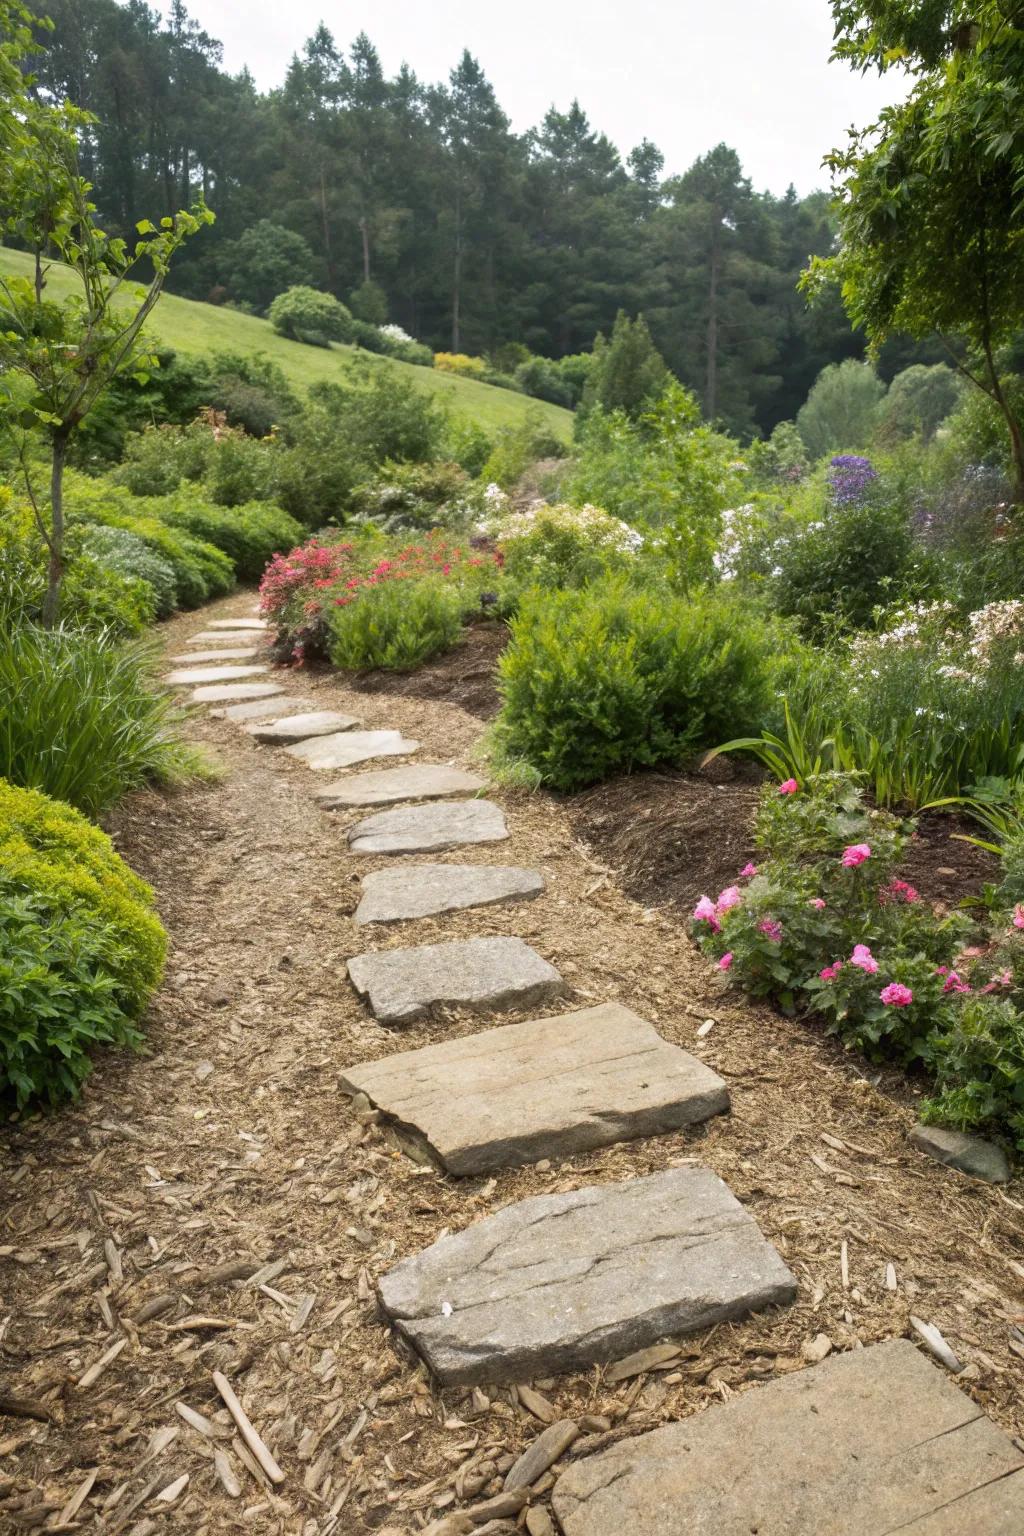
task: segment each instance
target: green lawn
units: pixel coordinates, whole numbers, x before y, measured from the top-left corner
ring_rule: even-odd
[[[267,354],[282,370],[293,385],[301,391],[314,382],[339,378],[357,349],[338,345],[325,349],[307,346],[278,336],[268,321],[223,308],[166,294],[160,299],[147,330],[161,341],[181,352],[199,354],[215,351]],[[419,388],[448,397],[456,409],[489,430],[520,422],[527,410],[538,412],[553,430],[567,440],[571,433],[571,413],[557,406],[488,385],[377,356],[362,350],[358,355],[375,367],[395,369],[410,376]],[[28,254],[0,247],[0,272],[31,277],[34,265]],[[70,290],[73,275],[57,263],[50,266],[48,282],[52,293],[59,296]]]

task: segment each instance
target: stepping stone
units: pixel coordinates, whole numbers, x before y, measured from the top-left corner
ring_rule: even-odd
[[[529,1007],[561,993],[564,985],[558,971],[519,938],[493,937],[363,954],[350,958],[347,968],[350,980],[360,994],[366,996],[375,1016],[383,1022],[406,1023],[425,1016],[436,1005],[461,1006],[472,1010]]]
[[[362,1093],[400,1127],[399,1135],[454,1175],[469,1175],[584,1151],[629,1139],[677,1130],[729,1109],[729,1092],[722,1078],[685,1051],[663,1040],[651,1025],[620,1004],[606,1004],[578,1012],[509,1025],[346,1069],[341,1086],[351,1093]]]
[[[209,621],[209,629],[216,631],[251,630],[260,630],[265,631],[270,627],[267,622],[256,617],[224,619]]]
[[[439,913],[533,898],[544,890],[544,878],[535,871],[513,867],[442,864],[418,864],[366,875],[362,882],[363,895],[354,919],[359,924],[408,920]]]
[[[484,780],[457,768],[430,764],[410,764],[390,769],[367,772],[345,778],[316,792],[316,798],[325,809],[379,805],[408,800],[435,798],[460,794],[470,794],[488,787]]]
[[[877,1536],[898,1531],[915,1536],[1015,1536],[1024,1529],[1024,1456],[1004,1432],[908,1341],[899,1338],[835,1356],[822,1364],[776,1380],[570,1465],[556,1482],[551,1502],[565,1536],[706,1536]]]
[[[227,646],[222,648],[176,655],[169,658],[172,662],[190,665],[206,661],[218,662],[242,660],[248,660],[261,655],[261,649],[256,647],[239,647]]]
[[[310,699],[286,695],[280,697],[234,705],[221,709],[211,710],[212,717],[228,719],[234,722],[242,722],[255,719],[270,719],[284,715],[294,711],[309,711],[314,701]]]
[[[317,711],[296,715],[266,724],[247,726],[245,731],[259,741],[293,743],[350,729],[360,723],[358,719],[335,711]]]
[[[719,1176],[704,1168],[685,1167],[616,1184],[530,1198],[511,1205],[399,1263],[378,1280],[383,1308],[443,1385],[530,1381],[536,1376],[582,1370],[673,1336],[701,1331],[768,1306],[792,1302],[797,1281]],[[643,1522],[618,1529],[650,1531]]]
[[[995,1143],[976,1136],[935,1126],[918,1124],[909,1133],[910,1142],[935,1160],[975,1177],[994,1183],[1006,1183],[1010,1177],[1010,1167],[1005,1151]]]
[[[167,674],[162,681],[169,686],[175,686],[207,682],[224,682],[267,673],[269,669],[265,664],[250,665],[200,666],[183,668]]]
[[[463,802],[447,803],[431,803],[383,811],[360,822],[348,832],[348,839],[353,852],[368,854],[392,854],[414,852],[439,851],[459,846],[503,840],[509,835],[503,812],[492,802],[480,799]]]
[[[210,685],[198,687],[193,690],[191,697],[194,702],[223,703],[272,697],[285,692],[284,688],[278,684],[263,682],[237,682]]]
[[[399,731],[391,730],[350,731],[302,741],[283,749],[289,754],[307,763],[309,767],[321,771],[334,770],[377,758],[395,755],[407,755],[419,750],[420,743],[402,736]]]
[[[237,645],[240,641],[264,643],[267,637],[264,630],[251,628],[244,632],[202,631],[188,638],[186,642],[189,646],[204,644],[208,646],[227,645]]]

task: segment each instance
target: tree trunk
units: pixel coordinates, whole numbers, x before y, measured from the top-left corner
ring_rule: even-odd
[[[989,392],[1003,414],[1010,440],[1014,482],[1013,493],[1014,503],[1018,506],[1024,505],[1024,431],[1007,398],[1000,379],[990,339],[987,332],[983,338],[983,347],[990,383]]]
[[[708,301],[709,305],[706,338],[707,356],[705,398],[705,415],[709,421],[713,421],[716,413],[717,404],[718,288],[720,265],[720,247],[719,240],[720,226],[717,210],[715,210],[710,255],[710,268]]]
[[[59,620],[60,610],[61,588],[64,572],[64,536],[63,479],[67,442],[67,433],[60,429],[52,438],[51,483],[51,523],[49,544],[48,582],[42,610],[42,623],[44,628],[53,629]]]
[[[363,270],[363,281],[367,284],[370,280],[370,251],[368,223],[364,215],[359,221],[359,226],[362,244]]]
[[[454,262],[453,269],[452,330],[452,352],[459,353],[461,349],[461,290],[462,268],[462,222],[461,189],[456,191]]]
[[[320,169],[320,203],[325,265],[327,271],[329,288],[333,293],[335,286],[335,276],[326,203],[326,178],[324,165],[321,160]]]

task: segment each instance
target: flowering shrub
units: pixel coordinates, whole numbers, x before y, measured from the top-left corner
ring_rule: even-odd
[[[770,998],[785,1011],[820,1017],[844,1042],[878,1060],[886,1056],[923,1067],[935,1078],[939,1093],[925,1106],[928,1117],[964,1127],[987,1126],[1010,1132],[1024,1150],[1024,1022],[1013,1003],[1024,988],[1024,937],[1014,926],[1012,911],[999,911],[992,932],[979,944],[966,916],[936,912],[895,872],[914,825],[865,806],[861,791],[842,775],[822,775],[784,796],[768,785],[761,799],[754,833],[760,857],[715,899],[703,895],[693,909],[692,933],[732,981],[753,995]]]
[[[643,537],[634,529],[595,506],[541,503],[522,511],[503,510],[485,517],[479,530],[497,541],[505,556],[507,575],[513,587],[521,590],[533,585],[553,589],[577,586],[615,566],[627,565],[643,544]]]
[[[443,462],[384,464],[373,480],[353,491],[350,504],[357,521],[372,522],[389,534],[407,531],[423,531],[443,527],[466,527],[474,513],[478,496],[474,494],[470,479],[457,463]]]
[[[436,370],[472,378],[481,378],[487,371],[487,364],[484,359],[459,353],[437,352],[434,356],[434,366]]]
[[[852,454],[843,454],[832,457],[826,478],[831,498],[835,506],[844,506],[862,502],[870,486],[879,478],[869,458]]]

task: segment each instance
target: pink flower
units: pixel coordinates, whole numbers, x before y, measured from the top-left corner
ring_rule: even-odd
[[[693,912],[693,920],[700,922],[707,922],[716,933],[720,927],[715,906],[706,895],[702,895]]]
[[[879,995],[881,1000],[886,1006],[905,1007],[913,1002],[913,994],[910,988],[898,982],[892,982],[882,989]]]
[[[1015,928],[1020,929],[1024,929],[1024,906],[1018,904],[1014,910],[1012,921]]]
[[[783,929],[779,921],[766,917],[758,923],[758,931],[765,935],[770,941],[776,943],[781,942]]]
[[[754,863],[748,862],[740,872],[739,878],[753,878],[757,873],[757,868]]]
[[[789,778],[779,786],[778,791],[779,795],[790,795],[798,792],[799,786],[795,778]]]
[[[741,903],[742,899],[742,894],[737,886],[731,886],[720,893],[717,903],[717,914],[727,911]]]
[[[981,993],[986,994],[992,993],[1000,988],[1006,988],[1013,985],[1013,980],[1012,973],[1008,970],[1006,970],[994,977],[984,986],[980,988]]]
[[[818,911],[825,909],[826,903],[824,899],[819,897],[815,897],[810,899],[808,904]]]
[[[832,982],[836,980],[843,967],[843,961],[837,961],[830,965],[825,967],[819,973],[820,979],[827,982]]]
[[[850,961],[851,965],[861,969],[868,974],[875,974],[878,969],[878,963],[872,955],[869,947],[859,943],[854,948]]]
[[[732,952],[725,952],[718,962],[718,968],[723,971],[728,971],[732,965],[734,957]]]
[[[971,993],[972,988],[959,975],[955,970],[948,972],[943,987],[943,994],[953,992],[959,994]]]
[[[855,868],[871,857],[872,850],[868,844],[863,843],[848,846],[844,851],[842,857],[842,865],[846,868]]]
[[[907,882],[899,879],[892,879],[887,886],[881,888],[879,892],[879,902],[884,905],[891,901],[901,901],[910,904],[920,901],[920,895],[916,888]]]

